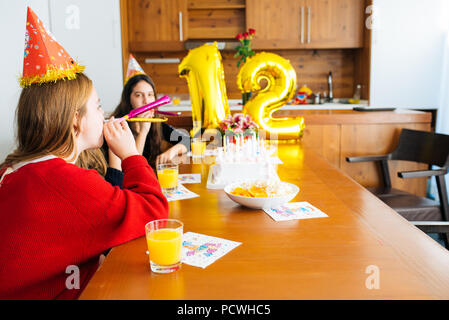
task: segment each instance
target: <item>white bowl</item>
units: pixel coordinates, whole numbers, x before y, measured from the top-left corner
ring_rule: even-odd
[[[240,196],[232,194],[231,193],[234,189],[242,184],[242,182],[238,182],[227,185],[224,189],[225,192],[230,199],[239,204],[251,208],[256,209],[271,208],[279,206],[289,202],[296,196],[299,191],[299,187],[293,184],[285,182],[280,183],[290,186],[291,192],[283,196],[277,197],[273,197],[259,198]]]

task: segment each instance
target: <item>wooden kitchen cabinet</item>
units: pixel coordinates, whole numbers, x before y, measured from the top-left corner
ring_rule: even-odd
[[[363,48],[364,14],[365,0],[197,0],[120,0],[126,4],[121,6],[127,11],[124,21],[129,45],[130,52],[152,52],[181,51],[185,49],[184,41],[188,39],[196,40],[233,39],[239,33],[251,28],[256,29],[256,35],[252,43],[252,49],[320,49],[343,48]]]
[[[188,36],[189,39],[208,39],[212,40],[225,39],[234,39],[237,34],[245,31],[245,0],[188,0],[188,27],[189,31]]]
[[[246,0],[246,16],[247,28],[256,28],[256,35],[252,47],[256,49],[299,49],[352,48],[363,48],[364,6],[365,0]]]
[[[247,29],[252,28],[256,30],[256,35],[252,42],[252,49],[289,49],[301,47],[301,30],[304,37],[304,29],[301,28],[305,21],[301,20],[300,9],[300,2],[296,0],[246,0],[246,21]]]
[[[160,51],[184,50],[185,35],[187,34],[187,0],[126,0],[128,31],[129,48],[131,52]]]
[[[301,3],[304,7],[307,33],[305,37],[305,48],[359,48],[363,47],[364,7],[364,0],[306,0]]]
[[[237,34],[245,31],[245,0],[121,0],[122,14],[127,17],[123,21],[123,30],[127,29],[126,34],[130,52],[157,52],[180,51],[185,50],[185,41],[189,39],[200,40],[207,40],[234,39]]]

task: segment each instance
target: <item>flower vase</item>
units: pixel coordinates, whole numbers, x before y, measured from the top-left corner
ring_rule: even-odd
[[[242,93],[242,105],[245,106],[245,105],[250,99],[252,95],[252,92],[246,92]]]
[[[235,133],[231,131],[227,132],[225,135],[227,138],[227,142],[232,144],[236,144],[238,139],[240,139],[240,137],[244,136],[243,134],[239,133]]]

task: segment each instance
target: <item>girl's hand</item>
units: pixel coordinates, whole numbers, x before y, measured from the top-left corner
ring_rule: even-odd
[[[156,161],[156,165],[166,163],[172,162],[171,161],[174,156],[171,151],[170,149],[165,152],[157,156]]]
[[[135,122],[133,123],[134,127],[135,131],[136,131],[137,135],[144,135],[146,136],[151,128],[151,122]],[[137,116],[139,118],[154,118],[154,110],[150,110]]]
[[[174,162],[173,161],[173,159],[179,155],[186,153],[188,150],[183,144],[179,143],[178,144],[172,147],[163,153],[159,155],[156,159],[156,165],[162,163]]]
[[[104,124],[104,136],[107,143],[111,151],[116,155],[123,161],[125,159],[130,156],[139,154],[137,150],[135,141],[132,133],[125,119],[115,119],[112,117],[108,122]]]
[[[137,149],[140,154],[143,154],[143,152],[148,134],[151,127],[151,122],[133,122],[134,128],[137,134],[135,138],[136,144]],[[140,118],[153,118],[154,116],[154,110],[151,110],[137,116]]]

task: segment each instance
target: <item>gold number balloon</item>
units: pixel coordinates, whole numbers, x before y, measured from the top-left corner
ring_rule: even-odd
[[[253,92],[253,97],[244,105],[244,113],[249,114],[256,123],[263,129],[275,137],[287,139],[296,139],[302,137],[305,125],[303,117],[293,118],[272,118],[273,113],[278,110],[292,99],[295,93],[296,87],[296,73],[289,60],[272,53],[262,52],[248,59],[239,72],[237,79],[237,85],[242,92]],[[266,87],[261,90],[261,83],[264,79],[267,83]]]
[[[178,66],[178,72],[180,76],[187,79],[190,94],[192,109],[192,113],[193,129],[191,133],[193,137],[203,128],[207,129],[214,128],[218,128],[220,121],[224,119],[230,114],[227,96],[221,55],[217,47],[216,41],[214,44],[205,44],[200,47],[190,50],[188,54]]]

